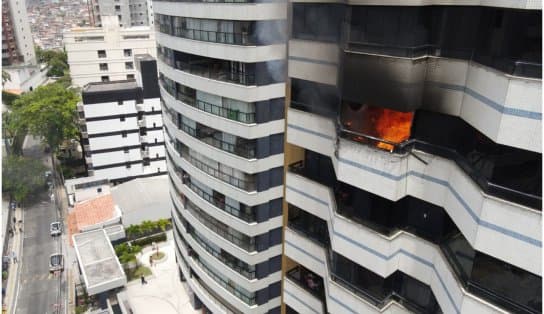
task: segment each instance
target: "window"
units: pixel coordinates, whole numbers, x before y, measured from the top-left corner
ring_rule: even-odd
[[[127,74],[127,80],[134,80],[135,78],[134,74]]]
[[[104,50],[98,50],[97,53],[98,53],[98,57],[101,58],[106,58],[106,51]],[[103,37],[101,37],[102,39],[103,41]]]
[[[129,153],[129,148],[125,147],[124,149],[124,153]]]
[[[126,131],[122,131],[122,134],[121,134],[123,138],[126,138],[127,136],[127,132]]]
[[[130,163],[126,163],[126,168],[129,169],[131,168],[131,164]]]
[[[100,71],[107,71],[108,69],[108,64],[106,63],[100,63],[99,66]]]
[[[120,121],[123,122],[125,121],[125,117],[123,114],[120,118]]]
[[[123,105],[123,101],[121,100],[119,100],[118,103],[118,105]]]
[[[109,82],[110,81],[109,76],[101,76],[101,81],[104,82]]]
[[[125,67],[127,70],[131,70],[135,67],[134,66],[133,62],[125,62]]]
[[[120,5],[115,5],[115,11],[120,11],[121,8]]]
[[[130,49],[124,49],[124,55],[125,57],[129,57],[132,56],[132,50]]]
[[[102,188],[100,187],[101,188],[97,188],[97,193],[101,193],[102,192]]]
[[[121,21],[122,20],[122,16],[120,15],[118,15],[118,20]]]

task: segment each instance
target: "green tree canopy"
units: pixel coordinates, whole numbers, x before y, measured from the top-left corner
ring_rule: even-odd
[[[48,73],[47,71],[47,76],[58,76],[56,77],[64,76],[68,69],[68,62],[67,53],[63,50],[44,50],[39,47],[36,47],[36,54],[38,62],[47,64],[49,68]]]
[[[9,73],[3,70],[2,71],[2,84],[4,84],[8,81],[11,81],[11,77]]]
[[[42,164],[41,160],[32,159],[24,157],[12,155],[13,156],[5,156],[2,161],[2,190],[4,193],[8,193],[18,201],[24,201],[32,193],[36,193],[45,188],[45,173],[46,167]]]
[[[15,133],[24,132],[41,137],[52,150],[56,151],[63,141],[73,139],[78,139],[78,132],[76,106],[79,100],[79,96],[73,89],[67,89],[62,84],[54,83],[38,87],[33,92],[26,93],[13,102],[12,110],[8,124],[10,131]]]

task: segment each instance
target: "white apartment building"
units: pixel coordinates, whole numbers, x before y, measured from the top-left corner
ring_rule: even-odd
[[[166,174],[166,166],[162,125],[162,120],[157,79],[156,61],[150,55],[136,55],[134,59],[139,71],[137,80],[130,80],[90,83],[83,88],[82,95],[82,102],[78,106],[85,158],[90,176],[96,176],[109,179],[114,184],[126,181],[135,178]]]
[[[92,0],[91,7],[91,13],[94,25],[99,27],[103,25],[105,16],[118,16],[118,24],[122,27],[143,26],[152,25],[152,14],[151,1],[145,0]]]
[[[180,275],[190,293],[192,305],[204,313],[280,313],[282,234],[283,165],[285,74],[285,44],[286,4],[277,2],[269,3],[194,3],[153,1],[158,53],[162,106],[165,128],[165,141],[173,204],[174,235]]]
[[[147,26],[142,26],[127,28],[121,28],[117,22],[117,16],[102,16],[103,27],[75,28],[65,32],[63,40],[68,56],[68,61],[73,84],[80,87],[92,82],[103,82],[135,79],[136,71],[133,58],[138,54],[147,54],[156,57],[156,44],[153,30]]]

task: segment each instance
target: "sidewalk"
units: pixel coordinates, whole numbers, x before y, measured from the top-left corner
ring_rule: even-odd
[[[16,231],[13,237],[9,241],[7,253],[11,255],[11,252],[15,252],[17,259],[17,263],[14,263],[12,258],[10,257],[10,262],[8,270],[8,276],[7,283],[5,288],[6,294],[4,299],[3,308],[7,310],[7,313],[14,313],[15,308],[19,282],[19,277],[22,253],[23,234],[19,230],[20,224],[16,223]],[[21,208],[16,208],[14,215],[17,221],[23,220],[23,212]],[[9,223],[10,227],[14,226],[11,220]]]
[[[139,258],[140,263],[148,267],[152,270],[153,275],[146,278],[148,283],[143,286],[139,280],[130,281],[126,286],[125,294],[128,298],[128,302],[134,314],[154,313],[169,314],[175,314],[179,313],[188,314],[196,314],[201,312],[194,310],[189,300],[189,297],[179,278],[177,266],[175,260],[174,244],[173,240],[169,240],[165,243],[160,245],[160,251],[166,253],[166,260],[156,264],[152,267],[149,266],[149,256],[152,250],[145,250]]]

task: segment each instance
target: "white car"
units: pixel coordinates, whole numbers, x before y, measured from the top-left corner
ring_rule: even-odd
[[[62,233],[62,224],[59,222],[54,222],[50,224],[50,235],[53,236],[61,235]]]
[[[61,271],[61,273],[64,269],[64,259],[62,254],[57,254],[59,253],[55,254],[52,254],[49,259],[49,271],[52,272]]]

